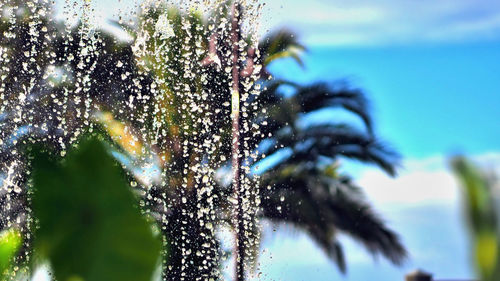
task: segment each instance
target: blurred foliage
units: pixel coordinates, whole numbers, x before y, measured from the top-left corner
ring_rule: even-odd
[[[133,50],[137,42],[124,41],[102,30],[94,33],[101,40],[96,43],[95,69],[89,72],[91,107],[100,109],[94,116],[122,149],[133,157],[150,151],[160,159],[159,168],[167,172],[163,180],[136,187],[142,191],[144,210],[157,219],[168,242],[167,279],[180,280],[182,261],[181,236],[190,241],[191,248],[201,249],[203,255],[191,255],[189,263],[199,271],[185,272],[187,279],[213,274],[213,264],[220,264],[220,249],[215,234],[201,235],[202,229],[197,218],[185,215],[199,211],[197,204],[182,204],[181,197],[185,197],[187,202],[199,202],[201,207],[206,206],[207,198],[199,198],[194,185],[194,174],[190,169],[186,177],[183,173],[184,167],[192,167],[202,160],[210,159],[210,167],[223,169],[231,166],[231,134],[230,109],[231,95],[225,70],[231,63],[225,55],[232,48],[222,23],[230,19],[230,1],[221,1],[221,6],[214,10],[211,17],[203,17],[194,11],[185,13],[174,7],[162,6],[142,13],[136,27],[117,23],[135,39],[142,28],[152,33],[159,16],[166,15],[176,36],[168,38],[153,38],[141,43],[150,51],[137,57]],[[277,224],[290,224],[308,233],[338,266],[342,272],[346,270],[344,253],[337,234],[344,233],[358,241],[374,255],[380,255],[399,265],[407,254],[397,234],[388,227],[363,196],[362,190],[354,184],[348,175],[339,173],[337,167],[341,159],[348,158],[375,165],[391,175],[395,174],[399,156],[381,141],[374,131],[368,102],[363,91],[335,81],[302,86],[292,81],[274,80],[267,66],[287,57],[302,65],[301,53],[306,50],[291,31],[281,30],[262,38],[258,45],[242,50],[249,56],[242,66],[242,76],[257,72],[260,78],[249,90],[260,90],[261,94],[248,96],[248,104],[259,104],[242,114],[248,123],[258,125],[241,134],[249,147],[257,147],[262,154],[273,155],[283,149],[292,152],[272,168],[258,170],[259,163],[245,155],[242,161],[254,166],[260,175],[257,194],[262,198],[260,217]],[[7,141],[15,136],[16,142],[0,143],[0,160],[6,162],[21,156],[11,153],[27,142],[35,140],[49,145],[60,151],[70,146],[75,139],[74,130],[88,125],[75,117],[85,104],[72,102],[77,98],[86,99],[76,93],[74,74],[80,72],[77,59],[67,63],[66,57],[79,57],[81,36],[78,24],[66,32],[64,25],[41,17],[41,24],[35,26],[40,35],[36,42],[40,42],[34,78],[19,73],[23,64],[29,60],[23,53],[30,48],[29,9],[16,15],[15,25],[2,15],[0,23],[0,33],[11,30],[15,37],[0,37],[0,45],[9,51],[6,66],[10,71],[5,79],[5,100],[15,100],[22,90],[21,85],[34,81],[35,86],[26,100],[34,100],[21,110],[30,114],[19,122],[14,122],[16,110],[8,109],[0,115],[0,137]],[[13,206],[9,209],[1,207],[0,227],[7,227],[6,218],[23,218],[27,204],[27,167],[19,164],[21,194],[8,194]],[[214,199],[210,217],[217,223],[229,223],[233,205],[227,203],[233,191],[225,182],[219,180],[213,191]],[[210,130],[204,129],[196,119],[198,113],[182,107],[183,101],[179,93],[188,92],[208,105],[204,110],[212,113]],[[323,110],[329,122],[302,125],[303,117]],[[68,77],[63,83],[42,77],[50,67],[55,67]],[[208,157],[207,152],[198,150],[206,139],[219,141],[221,146]],[[347,111],[362,124],[339,119],[330,109]],[[260,227],[253,224],[248,236],[259,237]],[[52,101],[66,99],[65,110],[61,111]],[[202,244],[216,240],[216,249],[205,249]],[[162,48],[170,52],[165,56],[149,56]],[[187,140],[192,144],[184,152],[182,144]],[[194,131],[199,132],[196,139],[186,139]],[[257,255],[259,249],[248,249],[249,255]],[[188,179],[187,186],[182,188],[183,176]],[[247,93],[247,86],[241,85],[241,93]],[[25,3],[19,0],[15,4],[22,8]],[[134,100],[137,106],[129,106],[129,100]],[[187,222],[183,229],[178,225],[182,221]],[[188,72],[184,68],[186,64],[192,65]],[[67,263],[76,257],[69,255]],[[64,223],[71,225],[69,216]],[[47,247],[47,254],[55,254]],[[68,92],[75,98],[67,99]],[[54,38],[44,39],[50,33]],[[217,261],[207,265],[206,260]],[[0,200],[5,203],[5,195]]]
[[[469,223],[473,241],[474,253],[474,258],[477,265],[477,269],[482,281],[495,281],[500,280],[500,233],[498,217],[498,213],[500,205],[496,204],[494,199],[495,189],[495,179],[488,176],[485,172],[480,170],[469,161],[462,157],[455,157],[452,161],[452,167],[458,179],[460,180],[465,199],[466,213]]]
[[[22,239],[21,235],[19,231],[15,229],[8,229],[10,230],[5,230],[0,233],[0,279],[5,280],[9,268],[12,264],[13,259],[21,247]]]
[[[45,154],[37,151],[33,164],[34,177],[33,212],[39,226],[35,231],[35,248],[41,256],[48,258],[57,280],[76,280],[95,281],[99,280],[142,281],[150,280],[159,260],[160,242],[153,235],[150,222],[144,219],[136,205],[137,201],[125,180],[124,173],[99,141],[93,139],[82,142],[78,149],[71,152],[61,165]]]
[[[116,120],[110,112],[101,111],[97,113],[96,112],[95,117],[96,121],[100,123],[103,127],[106,132],[114,142],[115,142],[132,156],[140,156],[144,150],[141,142],[137,141],[134,137],[133,133],[127,131],[127,126],[122,122]]]

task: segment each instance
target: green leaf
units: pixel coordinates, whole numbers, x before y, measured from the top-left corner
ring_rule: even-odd
[[[0,276],[3,281],[3,278],[11,264],[11,261],[18,251],[22,243],[21,235],[19,231],[14,229],[6,230],[0,233]]]
[[[278,59],[290,57],[296,61],[301,67],[305,67],[305,66],[301,58],[301,55],[304,50],[302,48],[295,46],[291,46],[286,49],[282,51],[275,53],[274,54],[269,56],[264,60],[264,64],[265,66],[269,65],[272,61],[274,61]]]
[[[492,191],[493,187],[493,183],[474,166],[462,157],[457,157],[452,160],[452,166],[456,175],[461,181],[465,197],[466,211],[469,221],[472,234],[474,239],[473,244],[475,248],[475,258],[481,280],[486,281],[500,280],[500,268],[499,264],[500,258],[499,254],[500,246],[500,233],[498,232],[497,207],[494,203]]]
[[[62,165],[50,159],[48,155],[40,153],[34,159],[34,177],[33,212],[39,223],[39,228],[36,232],[35,246],[42,256],[49,259],[57,280],[116,281],[150,281],[159,258],[160,242],[154,238],[151,226],[136,206],[136,200],[126,181],[122,170],[106,151],[103,145],[94,139],[83,142],[78,149],[70,153]]]

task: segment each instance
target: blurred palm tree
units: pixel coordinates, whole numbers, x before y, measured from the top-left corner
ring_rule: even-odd
[[[202,207],[211,206],[205,223],[231,223],[232,206],[227,199],[232,196],[232,189],[220,179],[213,190],[214,196],[201,195],[196,187],[195,172],[185,167],[195,167],[201,163],[222,170],[230,166],[231,152],[231,128],[230,111],[231,91],[225,69],[233,64],[225,54],[233,47],[224,23],[231,22],[230,1],[216,8],[208,19],[194,11],[185,13],[170,7],[148,8],[141,14],[138,26],[128,26],[116,22],[134,38],[134,42],[120,40],[104,32],[99,32],[95,69],[89,69],[91,86],[88,90],[95,111],[106,117],[99,119],[106,130],[116,137],[111,138],[121,145],[120,150],[133,158],[152,149],[160,160],[158,165],[166,172],[162,181],[144,189],[143,198],[147,212],[157,218],[167,239],[167,255],[164,274],[171,280],[205,278],[217,278],[222,253],[215,231],[207,232],[195,215]],[[385,146],[375,135],[367,101],[362,91],[343,84],[318,83],[304,86],[290,81],[272,79],[268,66],[276,60],[290,57],[302,65],[300,55],[305,49],[288,30],[281,30],[266,36],[255,49],[248,43],[242,53],[248,58],[240,64],[242,81],[240,92],[262,89],[260,95],[249,95],[246,103],[259,105],[247,107],[243,119],[257,126],[241,132],[241,140],[245,140],[247,147],[255,147],[267,155],[282,155],[275,166],[265,169],[256,167],[264,165],[248,155],[242,160],[256,169],[261,207],[257,217],[277,223],[291,224],[308,233],[337,265],[343,273],[346,269],[344,254],[336,235],[343,232],[363,244],[374,255],[380,255],[399,265],[407,254],[398,237],[371,208],[360,190],[348,176],[339,173],[339,159],[348,158],[376,165],[389,174],[394,175],[398,160],[397,154]],[[42,77],[34,77],[41,90],[29,92],[38,102],[31,105],[32,118],[24,121],[24,125],[36,128],[49,119],[48,130],[40,132],[40,140],[61,148],[60,142],[70,146],[71,135],[57,129],[60,122],[69,125],[69,130],[85,126],[84,121],[74,117],[78,104],[70,104],[62,119],[60,109],[50,110],[54,97],[63,99],[67,89],[75,89],[71,77],[63,83],[50,84]],[[45,45],[56,54],[54,61],[40,63],[41,70],[63,62],[70,55],[77,57],[80,51],[78,26],[70,30],[73,41],[68,43],[58,32],[62,27],[49,20],[37,27],[49,26],[56,38]],[[326,119],[338,121],[304,125],[304,115],[332,108],[339,108],[351,113],[362,125],[325,115]],[[14,51],[9,66],[11,76],[21,76],[15,64],[24,60],[22,51],[14,48],[19,42],[5,38],[0,42]],[[174,35],[158,34],[144,39],[140,33],[154,34],[157,22],[167,19]],[[17,134],[15,143],[1,145],[2,161],[17,147],[30,137]],[[20,25],[10,26],[7,19],[2,18],[2,32],[10,28],[21,38],[28,36],[28,31]],[[204,108],[199,112],[184,106],[187,95],[202,102]],[[255,247],[245,246],[246,262],[255,261],[257,252]],[[21,126],[17,125],[1,132],[3,140],[8,139]],[[258,75],[259,79],[249,90],[242,84],[253,75]],[[256,225],[248,230],[250,239],[258,240],[260,228]],[[7,108],[0,125],[5,129],[12,124]],[[200,250],[200,254],[191,253],[186,264],[184,247]],[[213,150],[202,149],[206,140],[217,140]],[[126,134],[138,145],[133,147],[122,141]],[[69,64],[72,73],[78,72],[78,60]],[[3,86],[8,91],[15,92],[14,83]],[[12,214],[12,210],[3,210],[2,218]],[[138,106],[130,107],[130,100],[135,100]],[[208,122],[197,122],[198,118],[205,118]],[[22,202],[16,211],[22,213]],[[292,89],[293,94],[284,94]],[[210,242],[212,247],[203,247]]]
[[[338,157],[346,157],[377,165],[390,175],[394,175],[398,157],[394,152],[384,146],[375,136],[367,102],[362,91],[344,86],[329,86],[324,83],[302,86],[291,81],[269,80],[270,74],[267,66],[275,60],[289,57],[301,64],[300,54],[305,48],[297,42],[293,34],[285,30],[281,30],[263,39],[257,48],[261,55],[257,58],[256,65],[261,64],[260,82],[256,84],[264,89],[259,95],[250,97],[249,104],[259,104],[256,108],[248,107],[246,118],[253,124],[263,124],[259,128],[242,134],[240,139],[247,139],[249,147],[259,147],[260,152],[271,155],[283,149],[289,151],[290,156],[281,158],[278,164],[271,169],[260,171],[259,195],[262,199],[261,217],[279,223],[290,223],[307,232],[336,263],[341,271],[345,272],[346,266],[341,245],[336,238],[338,233],[345,233],[364,244],[372,254],[381,254],[397,265],[403,260],[406,253],[396,234],[388,229],[363,198],[361,190],[353,184],[348,176],[337,174]],[[220,87],[228,79],[219,71],[230,64],[223,55],[231,41],[223,37],[224,31],[216,32],[217,36],[205,36],[203,43],[209,54],[203,54],[200,58],[210,57],[212,51],[219,59],[207,65],[199,64],[200,70],[189,69],[195,73],[210,73],[207,85],[193,85],[192,89],[202,92],[217,89],[218,93],[210,95],[207,112],[216,112],[225,103],[229,103],[231,96],[230,89]],[[362,120],[363,126],[358,128],[348,122],[329,123],[301,126],[300,122],[306,114],[334,107],[342,108]],[[199,136],[199,140],[210,139],[221,131],[221,145],[216,153],[230,159],[231,148],[229,108],[223,109],[214,116],[212,128]],[[170,17],[176,36],[172,41],[169,50],[180,50],[186,40],[183,36],[180,15],[191,20],[191,29],[196,30],[196,24],[204,24],[194,15],[183,15],[171,11]],[[168,218],[167,235],[172,244],[183,242],[174,240],[179,237],[177,221],[181,220],[184,208],[173,201]],[[191,152],[189,158],[192,162],[181,161],[181,150],[177,154],[170,148],[176,145],[159,145],[161,152],[171,154],[165,164],[171,174],[173,162],[178,165],[179,173],[185,164],[194,165],[197,157],[203,159],[203,155]],[[177,132],[183,121],[178,116],[189,115],[179,110],[180,104],[171,104],[165,115],[171,118],[175,134],[164,140],[182,141],[182,132]],[[176,84],[173,80],[184,76],[183,69],[167,63],[164,69],[154,74],[172,83],[164,83],[165,88]],[[171,247],[169,254],[170,276],[178,276],[182,257],[179,251]],[[217,221],[224,220],[229,221],[229,208],[222,199],[215,207],[220,209]],[[232,194],[227,185],[220,183],[216,190],[217,198],[226,198]],[[177,179],[157,189],[177,192],[181,179]],[[197,241],[201,230],[196,225],[196,221],[192,221],[189,241]],[[295,93],[290,96],[284,94],[285,86],[292,87]],[[196,190],[191,189],[187,201],[196,200]],[[249,47],[245,51],[249,56],[248,63],[256,51]],[[214,161],[213,165],[228,167],[228,163]],[[166,68],[175,68],[175,75],[165,72]],[[230,19],[231,15],[220,13],[220,18]],[[247,249],[247,255],[251,257],[255,249]],[[180,195],[170,194],[167,198],[176,198]],[[152,62],[153,66],[165,62]],[[153,13],[146,18],[156,18]],[[249,156],[246,161],[253,163]],[[167,94],[176,89],[168,89]],[[257,226],[253,231],[260,231]],[[147,61],[155,61],[151,57]],[[211,24],[205,23],[204,28]]]

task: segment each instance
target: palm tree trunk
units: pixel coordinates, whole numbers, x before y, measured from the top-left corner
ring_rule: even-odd
[[[198,209],[193,202],[198,202],[196,191],[192,190],[185,193],[188,204],[181,204],[171,208],[166,220],[162,224],[163,234],[166,239],[166,257],[163,262],[163,280],[219,280],[220,251],[220,246],[216,238],[212,233],[201,227],[196,216],[192,217],[185,215],[191,213],[196,213]],[[214,243],[212,248],[207,248],[202,245],[208,243]],[[182,221],[187,221],[183,228],[180,224]],[[201,204],[206,205],[206,197]],[[186,255],[186,247],[191,253]],[[195,254],[198,250],[201,254]],[[183,260],[188,260],[188,262],[183,262]]]
[[[243,216],[244,214],[242,205],[240,173],[241,168],[240,157],[240,119],[239,115],[240,111],[240,105],[239,82],[240,78],[239,47],[239,42],[241,38],[240,19],[241,8],[237,0],[232,5],[232,32],[231,36],[232,50],[232,131],[232,179],[234,196],[236,197],[237,206],[234,215],[235,239],[235,245],[233,254],[235,263],[235,270],[234,281],[245,281],[245,259],[243,235],[244,231],[244,227]]]

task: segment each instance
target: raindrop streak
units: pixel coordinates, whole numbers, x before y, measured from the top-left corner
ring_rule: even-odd
[[[2,208],[1,227],[18,226],[28,238],[31,223],[29,207],[29,166],[18,148],[27,144],[41,143],[51,145],[62,158],[84,133],[97,130],[106,132],[113,141],[113,153],[132,177],[131,187],[140,191],[143,211],[157,220],[164,237],[166,259],[163,264],[163,276],[178,276],[182,280],[217,280],[223,277],[220,264],[225,264],[218,238],[220,231],[230,228],[235,232],[233,255],[235,266],[234,280],[243,280],[250,267],[255,264],[260,241],[258,215],[260,202],[257,176],[251,172],[251,166],[262,158],[252,137],[261,135],[260,128],[266,123],[259,124],[254,117],[262,111],[258,102],[262,66],[258,49],[257,31],[261,6],[254,0],[230,2],[219,0],[162,1],[154,0],[138,2],[129,10],[120,6],[115,24],[121,31],[120,35],[110,35],[99,26],[95,11],[96,0],[64,0],[61,22],[55,19],[54,3],[44,0],[4,0],[0,2],[2,33],[0,40],[0,155],[2,162],[0,173],[1,192],[6,194]],[[221,171],[233,170],[230,186],[220,177]],[[24,258],[29,259],[31,254],[28,249]]]

